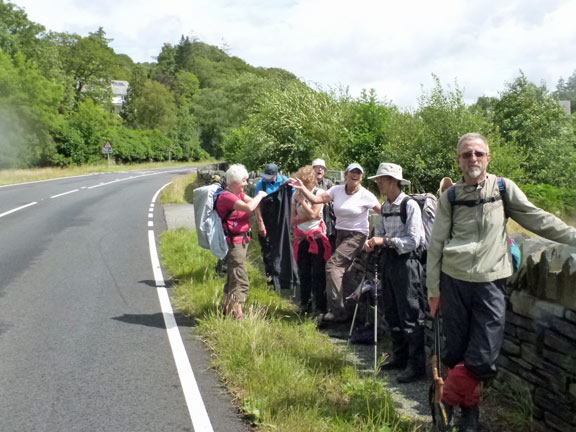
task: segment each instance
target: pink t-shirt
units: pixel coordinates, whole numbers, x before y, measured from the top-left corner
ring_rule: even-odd
[[[369,223],[368,218],[369,210],[379,204],[377,197],[362,186],[355,194],[348,195],[345,190],[345,185],[337,185],[326,191],[333,201],[334,212],[336,217],[336,230],[355,231],[368,235],[369,231]]]
[[[238,196],[229,191],[223,191],[218,197],[216,204],[216,210],[223,222],[224,231],[230,241],[230,237],[228,237],[228,233],[233,234],[239,234],[248,232],[250,229],[250,222],[251,212],[244,212],[233,209],[235,203],[239,200],[243,200],[245,196],[243,192]],[[234,243],[244,243],[244,236],[233,236],[231,239]]]

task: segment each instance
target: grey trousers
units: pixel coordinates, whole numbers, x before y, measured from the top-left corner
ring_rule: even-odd
[[[365,242],[367,236],[359,232],[351,231],[338,230],[336,240],[336,247],[331,257],[326,264],[326,284],[327,306],[328,310],[334,314],[337,318],[345,318],[344,295],[343,297],[342,281],[345,273],[351,266],[355,258],[361,250]]]

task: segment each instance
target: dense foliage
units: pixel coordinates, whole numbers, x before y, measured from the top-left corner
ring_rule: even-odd
[[[249,110],[266,90],[281,88],[296,80],[295,75],[280,69],[255,68],[213,46],[183,38],[177,46],[164,45],[155,63],[136,64],[126,55],[114,53],[102,27],[85,37],[75,34],[49,32],[41,25],[30,21],[24,10],[12,3],[0,2],[0,168],[93,163],[102,158],[102,147],[109,140],[114,150],[113,157],[120,162],[157,161],[168,159],[168,148],[173,160],[190,160],[222,155],[221,145],[227,131],[242,124]],[[127,80],[130,86],[125,104],[119,113],[113,108],[111,87],[111,80]]]
[[[342,169],[352,161],[362,163],[368,175],[374,173],[380,161],[401,163],[415,190],[434,191],[443,176],[459,177],[455,148],[459,135],[473,131],[486,135],[493,155],[490,171],[509,177],[522,184],[549,185],[567,194],[576,188],[576,130],[576,116],[564,113],[557,100],[576,100],[576,73],[566,80],[560,79],[554,92],[530,82],[521,72],[498,97],[481,97],[473,106],[466,106],[459,87],[445,86],[435,77],[435,86],[421,95],[416,109],[407,111],[379,98],[374,91],[365,91],[357,98],[342,90],[313,89],[285,70],[256,68],[216,47],[183,37],[177,45],[164,44],[154,63],[134,63],[127,55],[114,53],[102,27],[87,36],[47,31],[42,25],[29,21],[25,12],[14,4],[2,2],[0,8],[0,167],[84,164],[102,159],[101,148],[107,140],[113,144],[115,160],[125,162],[168,159],[167,148],[175,160],[201,159],[210,156],[243,163],[251,170],[258,171],[268,162],[275,162],[288,174],[317,157],[324,158],[331,169]],[[111,80],[127,80],[130,85],[125,104],[119,113],[111,103]]]

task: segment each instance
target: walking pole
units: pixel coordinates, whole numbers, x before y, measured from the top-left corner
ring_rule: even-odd
[[[374,280],[374,292],[373,296],[374,300],[374,371],[377,372],[377,365],[378,359],[377,359],[378,327],[378,292],[379,284],[378,269],[376,264]]]
[[[439,432],[446,432],[450,430],[450,419],[445,406],[442,401],[444,382],[442,377],[441,364],[441,351],[440,316],[439,318],[440,311],[437,311],[433,319],[434,349],[432,360],[433,366],[433,379],[429,391],[429,403],[431,408],[433,423],[435,426],[435,430]]]
[[[352,335],[356,319],[359,306],[360,299],[363,291],[363,287],[365,278],[364,274],[359,285],[359,288],[349,296],[345,300],[355,299],[356,303],[353,315],[353,317],[349,332],[347,343],[349,346]]]

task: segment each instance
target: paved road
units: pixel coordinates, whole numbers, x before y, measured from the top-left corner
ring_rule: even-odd
[[[153,268],[148,231],[160,234],[166,227],[160,207],[151,205],[155,192],[177,175],[186,171],[151,170],[147,171],[92,175],[0,188],[0,432],[43,431],[195,431],[241,431],[245,428],[236,417],[231,404],[208,367],[208,356],[186,323],[179,323],[185,344],[176,362],[169,338],[179,341],[178,327],[170,328],[170,315],[161,309],[158,292],[166,292]],[[192,368],[188,374],[182,354],[189,358]],[[192,376],[196,378],[201,393],[196,395]]]

